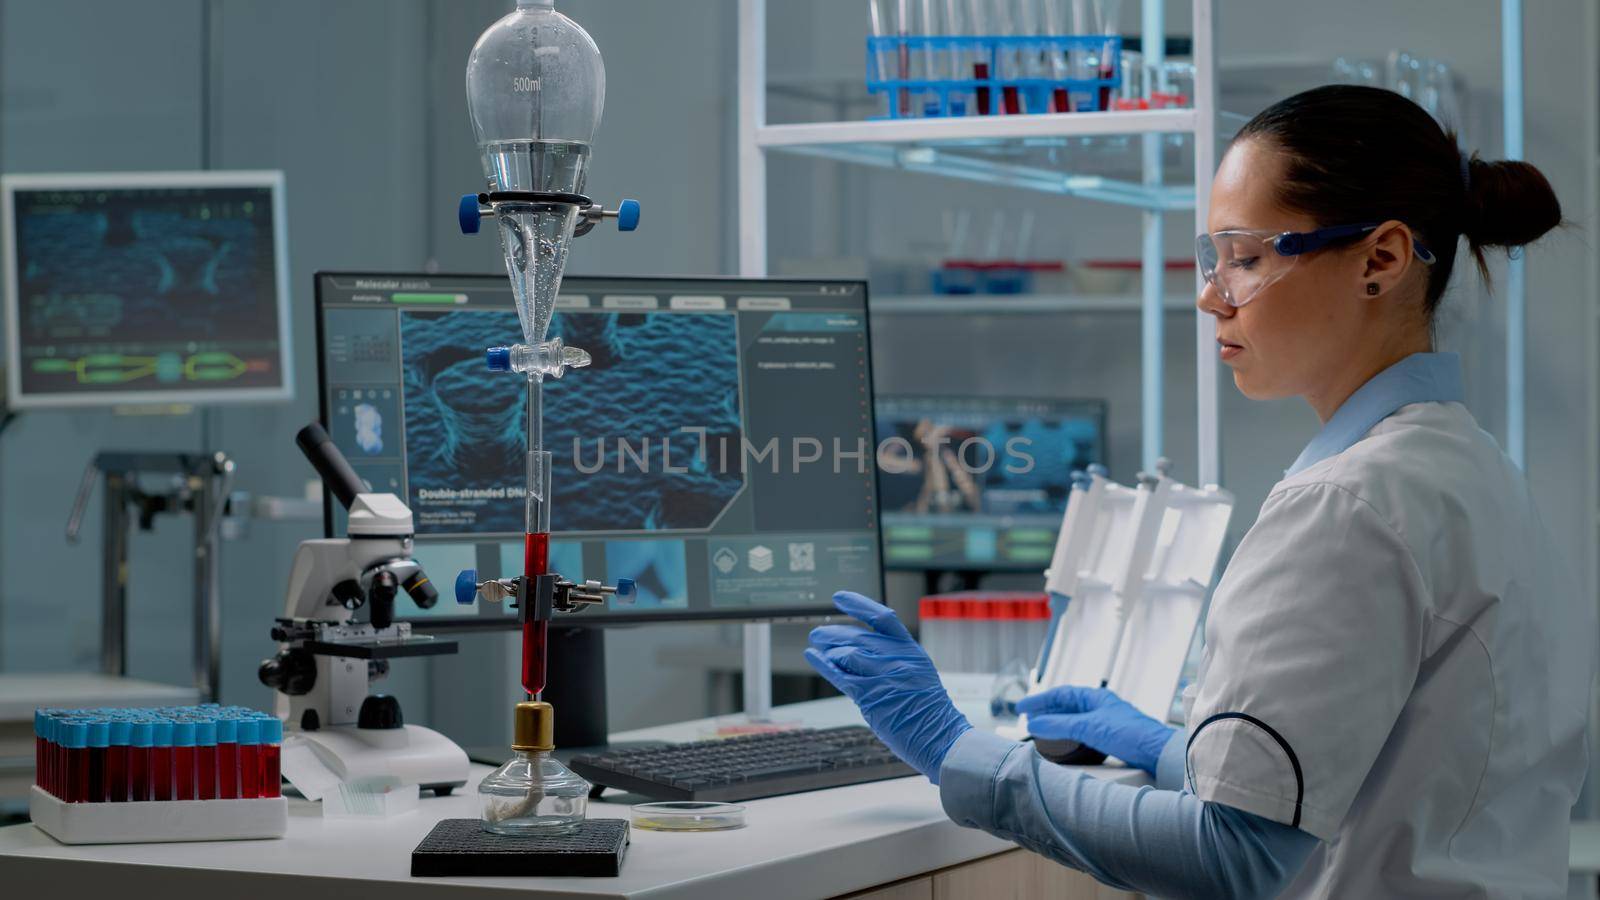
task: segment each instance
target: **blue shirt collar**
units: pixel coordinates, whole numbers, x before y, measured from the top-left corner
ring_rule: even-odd
[[[1406,405],[1424,402],[1460,402],[1463,397],[1462,380],[1459,356],[1454,353],[1416,353],[1400,361],[1373,377],[1346,400],[1301,453],[1285,475],[1292,476],[1321,461],[1347,450],[1384,419]]]

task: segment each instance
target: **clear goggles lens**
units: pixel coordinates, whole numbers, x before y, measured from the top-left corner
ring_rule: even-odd
[[[1285,256],[1278,253],[1273,241],[1276,236],[1237,231],[1225,231],[1198,235],[1196,252],[1199,271],[1207,282],[1214,286],[1224,301],[1232,307],[1243,307],[1262,291],[1286,275],[1297,263],[1299,256]]]

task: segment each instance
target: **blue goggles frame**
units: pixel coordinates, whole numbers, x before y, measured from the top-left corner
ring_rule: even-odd
[[[1370,233],[1381,226],[1383,222],[1374,222],[1327,227],[1308,232],[1283,232],[1266,239],[1280,256],[1296,256],[1322,249],[1334,243]],[[1430,265],[1436,263],[1436,258],[1419,239],[1413,238],[1414,253],[1421,262]]]

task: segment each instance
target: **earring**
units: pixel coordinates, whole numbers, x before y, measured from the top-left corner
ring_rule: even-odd
[[[1375,282],[1370,282],[1366,284],[1366,294],[1369,296],[1377,296],[1379,292],[1380,288],[1379,284]]]

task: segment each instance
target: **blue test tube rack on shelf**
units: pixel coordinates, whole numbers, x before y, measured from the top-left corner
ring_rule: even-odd
[[[1120,36],[1074,35],[1050,36],[980,36],[946,37],[906,35],[866,38],[866,84],[869,94],[888,94],[888,119],[1107,110],[1122,81]],[[974,77],[873,77],[885,69],[922,75],[939,71],[968,74]],[[1045,73],[1062,72],[1080,77],[1046,77]]]

